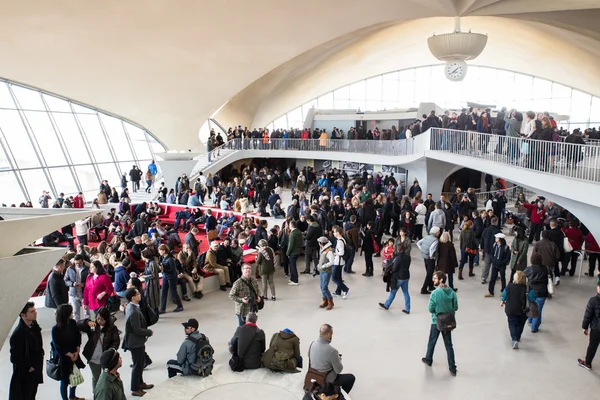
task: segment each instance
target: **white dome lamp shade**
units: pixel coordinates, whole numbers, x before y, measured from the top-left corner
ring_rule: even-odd
[[[428,38],[428,47],[433,56],[442,61],[446,61],[445,73],[447,78],[454,81],[461,81],[466,75],[467,69],[467,65],[465,61],[474,59],[482,53],[487,43],[487,35],[460,31],[460,19],[456,16],[456,27],[453,33],[437,35]]]

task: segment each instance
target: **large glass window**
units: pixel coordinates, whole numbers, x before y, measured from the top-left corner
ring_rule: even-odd
[[[319,109],[359,109],[363,111],[390,110],[396,108],[417,108],[423,102],[432,102],[442,108],[459,110],[469,103],[481,103],[497,109],[504,107],[509,109],[515,108],[523,112],[530,110],[537,112],[548,111],[556,118],[559,126],[569,130],[579,127],[595,126],[600,125],[600,98],[545,79],[510,71],[473,65],[469,65],[468,72],[464,80],[459,82],[451,82],[445,78],[443,65],[439,64],[389,72],[345,85],[333,91],[323,94],[317,98],[301,106],[303,121],[311,105]],[[298,108],[279,117],[275,121],[275,128],[281,127],[286,116],[291,127],[297,119]]]
[[[98,194],[99,179],[108,179],[111,186],[120,187],[120,174],[123,166],[128,165],[127,171],[135,164],[146,167],[157,152],[164,152],[166,148],[143,128],[106,113],[33,88],[29,88],[0,79],[0,184],[2,188],[0,203],[10,205],[31,200],[35,207],[39,206],[38,199],[42,190],[49,190],[54,197],[62,192],[70,196],[82,191],[89,202]],[[114,156],[107,140],[108,136]],[[23,187],[18,183],[22,179]],[[95,158],[90,158],[91,151]]]

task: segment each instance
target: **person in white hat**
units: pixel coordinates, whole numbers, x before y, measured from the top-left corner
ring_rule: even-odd
[[[494,297],[494,292],[496,281],[499,274],[501,281],[501,291],[503,292],[506,287],[506,267],[510,261],[511,255],[510,247],[506,244],[505,235],[502,233],[497,233],[493,236],[495,237],[495,242],[493,247],[492,268],[491,278],[489,282],[488,292],[484,297]]]
[[[318,307],[330,310],[334,307],[332,295],[328,287],[332,274],[332,268],[334,263],[335,253],[328,238],[324,236],[322,236],[317,239],[320,248],[319,257],[319,262],[317,268],[319,270],[320,282],[320,286],[322,294],[322,304]]]

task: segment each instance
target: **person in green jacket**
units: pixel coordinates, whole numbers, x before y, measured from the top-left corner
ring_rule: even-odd
[[[122,359],[118,351],[113,348],[110,348],[102,353],[100,360],[100,364],[103,370],[94,390],[94,400],[126,400],[123,384],[118,371],[122,364]]]
[[[511,273],[509,281],[512,282],[514,275],[516,271],[523,271],[527,266],[528,261],[527,258],[529,243],[526,237],[525,233],[525,229],[522,227],[517,230],[516,236],[511,245],[511,258],[510,263]]]
[[[441,332],[447,353],[449,369],[452,376],[456,376],[457,370],[455,362],[455,358],[450,330],[439,332],[437,325],[437,315],[441,313],[445,313],[458,310],[458,300],[455,291],[446,285],[446,274],[440,271],[436,271],[433,276],[433,282],[436,289],[431,293],[429,301],[428,309],[432,316],[432,321],[426,355],[421,361],[428,366],[431,366],[433,362],[433,354],[438,338]]]
[[[297,223],[294,219],[290,223],[290,229],[289,240],[287,249],[285,254],[289,257],[289,262],[290,280],[287,285],[294,286],[298,286],[298,275],[296,263],[301,252],[303,239],[302,234],[297,227]]]

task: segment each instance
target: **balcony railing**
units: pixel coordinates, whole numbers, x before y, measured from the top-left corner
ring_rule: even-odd
[[[429,150],[440,151],[458,154],[504,164],[518,166],[529,170],[587,181],[600,182],[600,162],[599,157],[600,147],[593,144],[587,145],[509,137],[474,132],[432,128],[429,133]]]

